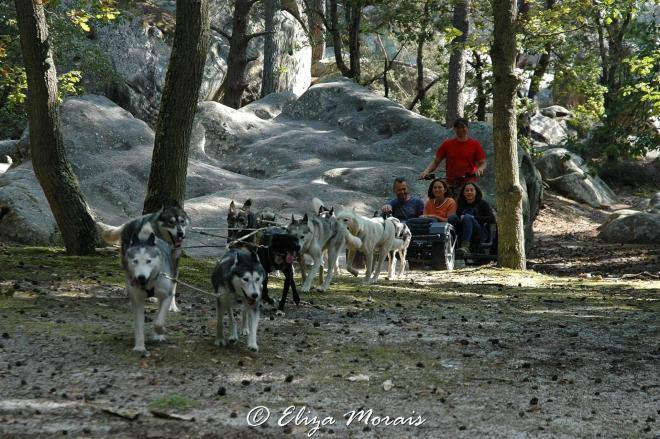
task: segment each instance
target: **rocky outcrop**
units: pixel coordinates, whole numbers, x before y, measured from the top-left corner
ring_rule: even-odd
[[[552,188],[572,199],[586,203],[593,207],[607,207],[616,202],[616,196],[603,180],[598,177],[590,175],[581,157],[563,148],[553,148],[544,152],[543,156],[537,160],[536,164],[544,181]]]
[[[568,126],[567,121],[573,115],[570,111],[558,105],[555,105],[544,108],[542,108],[530,118],[530,131],[532,139],[541,143],[553,146],[558,146],[570,137],[577,137],[577,132]]]
[[[250,197],[256,209],[268,207],[285,217],[310,210],[313,196],[339,208],[352,208],[369,215],[391,196],[391,186],[394,176],[404,176],[410,180],[413,193],[425,197],[428,182],[419,182],[414,179],[430,161],[438,144],[453,133],[437,124],[351,82],[343,81],[314,86],[296,101],[288,94],[275,95],[237,111],[215,102],[204,102],[199,105],[194,125],[187,179],[186,207],[197,227],[225,227],[226,209],[232,199],[242,202]],[[117,224],[140,213],[149,171],[154,134],[148,126],[102,96],[87,96],[69,99],[59,108],[65,147],[86,198],[98,218],[109,224]],[[36,243],[56,243],[54,222],[28,161],[0,177],[0,206],[10,206],[11,221],[0,221],[0,238]],[[537,212],[541,193],[541,181],[529,158],[520,153],[521,179],[524,190],[527,239],[531,239],[531,223]],[[489,200],[494,201],[493,149],[491,128],[484,124],[473,124],[471,134],[485,145],[490,167],[481,184]],[[192,233],[192,242],[218,244],[219,240]],[[35,234],[15,233],[20,224],[26,231],[35,227]],[[34,214],[45,224],[30,225]],[[194,254],[217,254],[215,248]]]
[[[600,232],[599,237],[607,242],[626,243],[651,244],[660,244],[660,191],[649,199],[647,211],[638,211],[629,209],[616,211],[612,214],[604,224],[599,227]]]

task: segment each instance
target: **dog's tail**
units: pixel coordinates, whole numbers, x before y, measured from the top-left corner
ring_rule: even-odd
[[[313,208],[315,213],[318,213],[321,207],[325,206],[324,205],[323,201],[318,198],[314,197],[312,200],[312,202]]]
[[[345,241],[349,248],[355,249],[359,249],[362,245],[362,240],[358,237],[357,237],[350,233],[349,229],[345,229]]]
[[[119,243],[121,239],[121,237],[125,224],[118,226],[112,226],[99,221],[96,222],[96,228],[99,234],[104,241],[109,244],[112,245]]]

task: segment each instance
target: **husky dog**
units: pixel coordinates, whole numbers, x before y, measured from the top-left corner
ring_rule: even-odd
[[[283,311],[286,302],[289,289],[292,289],[293,299],[296,305],[300,304],[300,299],[296,287],[294,279],[293,263],[297,258],[300,251],[300,245],[297,237],[287,233],[286,229],[275,227],[271,227],[264,232],[260,241],[260,246],[257,251],[259,259],[267,275],[276,270],[282,271],[285,277],[283,290],[278,307],[279,311]],[[262,296],[264,301],[268,301],[268,275],[263,278]]]
[[[353,211],[342,211],[337,216],[338,220],[344,223],[350,232],[352,234],[360,238],[362,245],[357,249],[365,255],[366,263],[365,283],[373,283],[377,281],[382,269],[382,265],[387,254],[395,248],[401,247],[403,244],[401,240],[395,237],[395,226],[394,222],[380,218],[368,218],[357,214]],[[349,249],[347,264],[347,270],[356,276],[357,271],[352,266],[353,261],[356,249]]]
[[[237,325],[231,308],[237,304],[242,304],[243,308],[242,316],[243,334],[248,336],[248,349],[258,352],[257,337],[262,287],[266,274],[256,254],[237,249],[228,251],[217,264],[212,275],[212,285],[217,296],[217,320],[215,344],[220,347],[235,343],[238,339]],[[226,339],[223,332],[223,320],[225,312],[229,315],[230,323],[230,337]]]
[[[121,249],[122,255],[134,235],[140,233],[145,225],[149,224],[157,237],[163,240],[171,246],[171,258],[173,262],[173,269],[174,277],[178,279],[179,263],[182,251],[181,246],[186,235],[186,229],[190,222],[189,217],[176,201],[172,201],[170,207],[163,208],[156,212],[142,216],[117,227],[110,226],[99,222],[96,223],[103,240],[109,244],[121,243]],[[171,302],[170,311],[180,312],[175,302],[176,284],[174,285],[174,294]]]
[[[317,216],[310,218],[305,214],[302,220],[295,220],[292,215],[291,221],[287,228],[288,232],[297,237],[301,247],[301,261],[304,254],[308,254],[313,260],[314,264],[309,274],[305,279],[302,288],[302,292],[309,292],[314,278],[321,268],[324,249],[328,254],[328,273],[319,290],[324,292],[328,289],[340,251],[347,245],[351,247],[359,247],[363,244],[360,239],[352,235],[340,221],[335,217],[322,218]],[[304,263],[301,263],[301,271],[304,272]]]
[[[230,204],[227,219],[228,231],[227,248],[241,247],[247,250],[253,250],[257,241],[254,235],[246,242],[241,242],[233,243],[238,239],[243,237],[253,232],[257,227],[257,216],[251,210],[251,198],[245,201],[242,207],[238,208],[232,199]],[[248,243],[254,244],[250,248]]]
[[[123,249],[122,256],[122,264],[126,273],[126,287],[134,315],[135,351],[146,353],[144,338],[144,310],[145,302],[148,297],[156,297],[159,301],[159,310],[154,326],[154,340],[165,341],[164,326],[166,314],[174,297],[174,284],[172,280],[173,268],[170,245],[155,235],[150,223],[146,222],[140,231],[133,235]]]
[[[395,217],[391,216],[391,212],[382,213],[382,216],[385,221],[393,221],[395,228],[395,237],[398,241],[395,241],[395,247],[389,252],[388,277],[389,280],[393,280],[397,277],[401,277],[404,273],[406,264],[407,252],[409,246],[412,238],[412,234],[409,228],[406,224]],[[396,271],[397,255],[401,265]],[[396,247],[396,246],[400,240],[402,246]]]

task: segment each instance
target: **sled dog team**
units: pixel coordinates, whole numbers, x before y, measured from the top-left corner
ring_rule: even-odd
[[[278,307],[282,311],[290,288],[295,304],[300,303],[293,276],[293,261],[298,261],[303,280],[302,291],[309,292],[317,275],[319,279],[319,291],[326,291],[336,271],[338,256],[348,250],[347,270],[357,277],[358,272],[352,265],[356,252],[364,253],[366,266],[364,283],[377,282],[386,257],[389,257],[388,279],[403,274],[407,247],[410,242],[410,230],[397,219],[386,215],[370,218],[359,215],[353,210],[334,213],[334,209],[328,209],[316,197],[313,201],[314,215],[305,214],[302,219],[292,218],[286,228],[272,226],[275,215],[264,213],[258,215],[251,211],[250,199],[240,208],[231,202],[227,219],[229,232],[228,249],[212,271],[211,282],[216,296],[217,318],[215,345],[222,346],[235,343],[239,338],[232,307],[242,307],[242,333],[247,336],[247,347],[258,352],[257,335],[261,302],[274,303],[268,294],[268,274],[276,270],[282,271],[285,277],[284,288]],[[159,309],[154,324],[154,340],[165,340],[165,319],[168,311],[178,311],[175,300],[181,246],[190,222],[188,215],[177,203],[171,206],[137,218],[117,227],[97,223],[102,237],[109,244],[120,244],[121,262],[126,276],[126,289],[133,312],[134,323],[135,351],[146,353],[144,337],[144,310],[146,300],[152,296],[159,300]],[[225,335],[223,321],[225,313],[229,319],[229,336]],[[313,264],[308,274],[305,265],[305,255],[312,259]],[[327,262],[327,271],[323,280],[324,257]],[[400,269],[396,270],[397,257],[400,262]]]

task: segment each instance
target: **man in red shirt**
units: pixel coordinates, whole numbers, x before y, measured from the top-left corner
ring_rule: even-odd
[[[482,146],[478,140],[468,137],[468,121],[463,118],[457,118],[453,125],[457,137],[445,140],[437,150],[434,159],[420,175],[420,179],[424,179],[425,177],[436,169],[442,160],[446,160],[446,178],[449,186],[452,193],[455,193],[464,183],[477,181],[477,177],[482,176],[486,166],[486,157]]]

